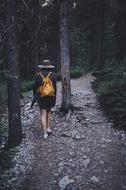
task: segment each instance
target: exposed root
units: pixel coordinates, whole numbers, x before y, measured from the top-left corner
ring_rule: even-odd
[[[68,122],[71,116],[72,111],[70,110],[69,110],[67,115],[66,118],[66,122]]]

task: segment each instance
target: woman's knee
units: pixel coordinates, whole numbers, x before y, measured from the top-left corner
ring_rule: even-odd
[[[42,109],[41,112],[41,118],[42,120],[46,118],[46,114],[48,113],[45,112],[47,111]]]

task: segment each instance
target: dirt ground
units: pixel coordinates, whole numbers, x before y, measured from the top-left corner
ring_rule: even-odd
[[[22,107],[22,112],[23,130],[25,137],[20,146],[16,149],[17,152],[12,161],[12,167],[9,171],[4,171],[4,176],[9,175],[8,180],[4,185],[2,183],[1,189],[26,190],[63,190],[67,189],[74,190],[122,190],[126,189],[126,134],[122,131],[118,131],[112,127],[112,125],[106,118],[101,110],[95,94],[90,86],[93,79],[90,75],[86,75],[86,76],[76,79],[71,80],[72,92],[72,100],[74,107],[74,111],[71,115],[70,119],[66,122],[66,116],[62,114],[59,110],[61,103],[61,84],[58,83],[57,101],[56,106],[53,110],[52,120],[51,123],[52,133],[47,140],[43,140],[43,133],[40,122],[40,113],[36,104],[32,111],[30,108],[30,103],[32,95],[28,94],[21,103]],[[66,187],[71,184],[70,188]]]

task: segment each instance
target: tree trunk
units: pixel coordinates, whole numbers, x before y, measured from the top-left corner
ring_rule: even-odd
[[[110,4],[110,5],[115,13],[118,9],[118,0],[107,0],[107,3]]]
[[[104,61],[103,58],[103,48],[104,34],[104,19],[105,9],[105,5],[104,0],[102,0],[100,3],[99,18],[99,36],[98,49],[98,53],[97,68],[100,70],[102,68],[103,62]]]
[[[70,76],[70,63],[69,46],[69,42],[68,25],[68,0],[62,0],[60,6],[60,46],[61,50],[60,54],[61,58],[61,71],[62,89],[62,107],[61,105],[62,110],[67,111],[71,108],[71,93]]]
[[[32,63],[33,61],[33,64],[31,68],[31,64],[30,67],[31,69],[32,67],[32,73],[34,73],[36,71],[38,63],[39,65],[40,63],[40,42],[39,44],[40,40],[40,32],[42,21],[41,22],[40,9],[40,5],[39,0],[36,0],[34,3],[34,0],[32,4],[31,2],[31,7],[34,8],[33,21],[31,26],[31,30],[35,33],[31,36],[33,36],[32,41],[34,45],[33,46],[32,52],[31,52],[33,56]]]
[[[20,104],[20,100],[19,81],[19,67],[18,60],[17,41],[17,33],[16,14],[16,0],[10,1],[12,0],[7,0],[7,28],[9,28],[8,32],[7,33],[7,50],[8,68],[9,72],[8,79],[8,102],[9,122],[9,137],[8,142],[9,146],[14,146],[20,143],[22,138],[21,119]]]

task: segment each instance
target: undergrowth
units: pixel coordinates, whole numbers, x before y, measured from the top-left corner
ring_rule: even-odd
[[[96,80],[94,81],[93,86],[96,92],[96,94],[98,98],[106,113],[110,119],[116,127],[126,129],[126,68],[125,64],[116,64],[105,68],[100,72],[95,72],[94,75],[96,76]]]
[[[3,142],[5,142],[7,138],[8,134],[8,128],[7,119],[6,121],[3,117],[0,121],[0,144]]]

